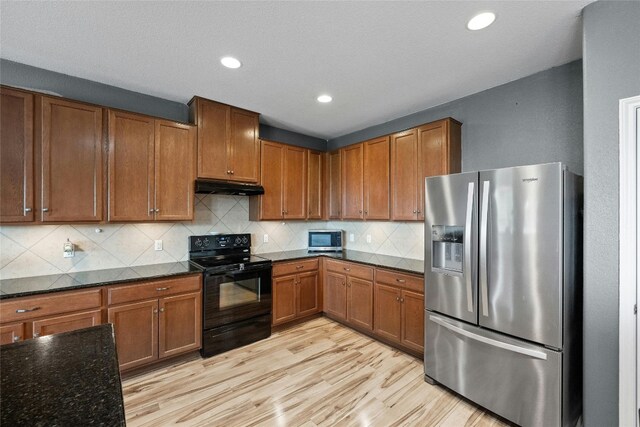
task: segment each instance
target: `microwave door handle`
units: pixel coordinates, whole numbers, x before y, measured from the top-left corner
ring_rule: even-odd
[[[489,317],[488,308],[488,259],[487,261],[488,227],[489,201],[490,181],[484,181],[483,183],[481,217],[480,238],[480,284],[481,296],[482,316]]]
[[[470,182],[468,185],[467,204],[464,237],[464,273],[466,285],[467,303],[467,308],[469,312],[473,312],[473,298],[472,285],[471,256],[472,247],[471,243],[473,211],[474,197],[474,183]]]

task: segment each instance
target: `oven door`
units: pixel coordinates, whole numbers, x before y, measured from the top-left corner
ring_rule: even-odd
[[[245,269],[205,274],[204,280],[203,307],[203,329],[208,329],[262,315],[271,313],[272,306],[271,287],[271,265],[253,266],[247,265]]]

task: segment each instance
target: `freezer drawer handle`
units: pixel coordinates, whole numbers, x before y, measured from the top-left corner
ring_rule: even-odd
[[[473,301],[472,282],[471,259],[471,239],[473,212],[474,190],[474,183],[470,182],[468,185],[467,206],[464,236],[464,274],[466,283],[467,305],[468,312],[474,312]]]
[[[490,181],[484,181],[482,200],[481,222],[480,237],[480,283],[481,295],[482,315],[488,317],[488,281],[487,244],[489,204]]]
[[[542,360],[547,360],[547,355],[543,352],[525,348],[478,335],[453,325],[437,317],[430,315],[428,319],[452,331],[453,332],[486,344],[496,347]]]

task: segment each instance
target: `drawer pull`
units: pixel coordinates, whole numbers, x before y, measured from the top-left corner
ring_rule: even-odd
[[[301,269],[305,267],[302,265],[298,265],[300,266],[296,266],[296,269]]]
[[[351,269],[346,267],[344,267],[344,270],[347,271],[351,271]]]
[[[16,313],[24,313],[36,311],[41,309],[41,307],[35,307],[31,309],[16,309]]]
[[[405,283],[407,281],[403,279],[396,279],[397,282],[401,283]]]
[[[165,291],[170,289],[170,287],[159,287],[155,289],[157,290],[155,291]]]

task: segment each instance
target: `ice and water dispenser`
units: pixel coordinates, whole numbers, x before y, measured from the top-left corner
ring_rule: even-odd
[[[432,225],[432,271],[449,275],[462,276],[463,272],[464,234],[464,226]]]

